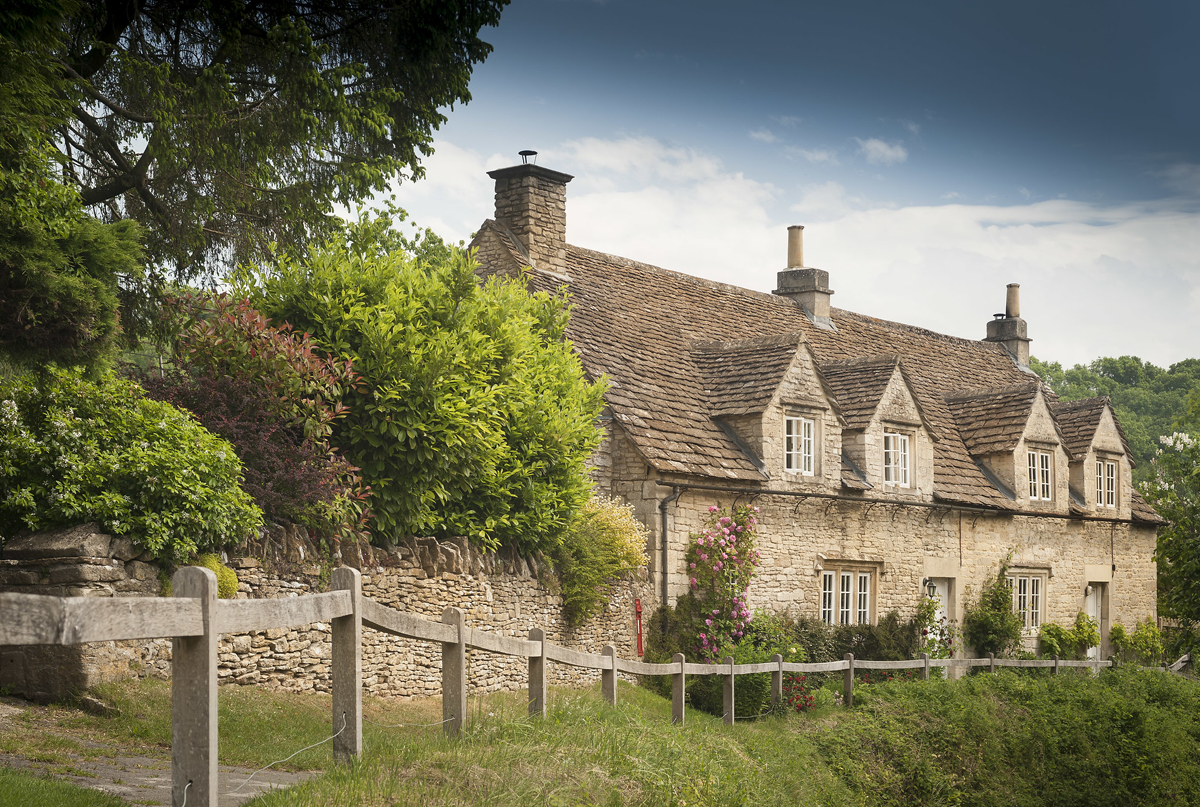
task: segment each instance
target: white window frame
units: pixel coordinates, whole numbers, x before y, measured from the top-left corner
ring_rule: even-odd
[[[871,624],[872,605],[871,600],[873,571],[856,566],[823,570],[821,574],[820,609],[820,620],[828,625],[846,625]]]
[[[815,476],[815,419],[789,416],[785,418],[785,470],[807,476]]]
[[[821,608],[821,618],[824,623],[828,625],[834,625],[834,579],[835,573],[832,571],[824,571],[822,575]]]
[[[1039,629],[1044,619],[1046,575],[1037,572],[1017,571],[1007,576],[1012,590],[1012,611],[1022,616],[1024,628],[1031,631]]]
[[[1047,451],[1035,449],[1028,450],[1029,498],[1033,501],[1054,501],[1053,468],[1053,454]]]
[[[1116,461],[1104,459],[1096,459],[1096,508],[1116,508],[1118,500],[1118,486],[1119,472]]]
[[[869,572],[859,571],[857,575],[856,608],[856,622],[859,624],[870,624],[870,582],[871,576]]]
[[[910,488],[911,444],[910,435],[901,432],[885,431],[884,436],[883,465],[884,483],[903,488]]]

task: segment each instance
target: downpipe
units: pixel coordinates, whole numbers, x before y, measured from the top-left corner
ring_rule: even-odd
[[[660,572],[662,579],[661,605],[665,607],[668,603],[669,580],[668,575],[668,506],[679,498],[686,488],[678,485],[673,485],[671,494],[660,501],[659,506],[661,521],[661,561]]]

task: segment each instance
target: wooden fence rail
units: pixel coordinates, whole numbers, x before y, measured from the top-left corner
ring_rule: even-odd
[[[333,571],[330,592],[270,600],[217,600],[217,579],[210,569],[186,566],[173,575],[173,598],[66,598],[0,592],[0,645],[69,645],[99,641],[172,638],[172,804],[205,807],[217,804],[217,639],[223,634],[330,622],[332,635],[332,726],[334,760],[349,761],[362,753],[362,628],[366,627],[405,638],[442,644],[443,727],[448,736],[458,736],[466,716],[466,649],[527,658],[529,714],[545,716],[547,661],[600,671],[603,696],[616,704],[618,673],[672,676],[672,724],[683,724],[685,683],[687,675],[722,675],[725,723],[734,724],[735,679],[738,675],[771,674],[772,705],[783,702],[783,674],[844,672],[843,702],[852,706],[855,671],[919,670],[925,680],[932,668],[1009,667],[1052,668],[1056,675],[1063,666],[1097,669],[1111,665],[1110,661],[1026,660],[1002,659],[932,659],[923,653],[919,659],[896,661],[857,660],[849,653],[840,662],[786,663],[778,653],[770,662],[737,665],[728,657],[715,664],[691,663],[678,653],[670,663],[649,663],[619,657],[611,644],[600,655],[561,647],[546,641],[542,628],[533,628],[526,639],[505,636],[467,627],[461,609],[447,607],[439,623],[398,611],[362,595],[360,572],[346,566]],[[1179,670],[1189,659],[1185,658],[1162,670]]]

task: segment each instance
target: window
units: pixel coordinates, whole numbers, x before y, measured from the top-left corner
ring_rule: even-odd
[[[1103,460],[1098,460],[1096,464],[1096,507],[1115,508],[1117,504],[1117,464],[1111,461]]]
[[[1021,614],[1026,628],[1038,628],[1041,623],[1041,611],[1043,596],[1044,579],[1041,575],[1018,573],[1007,578],[1012,588],[1012,606],[1014,613]]]
[[[822,574],[820,615],[823,622],[830,625],[839,624],[871,624],[871,582],[872,572],[851,569],[849,570],[824,570]]]
[[[814,441],[815,423],[812,419],[797,417],[787,417],[785,421],[785,470],[807,476],[814,476]]]
[[[884,482],[902,487],[909,487],[909,435],[892,432],[884,432]]]
[[[1028,466],[1029,498],[1033,500],[1052,501],[1053,495],[1052,474],[1051,470],[1052,454],[1044,451],[1028,451]]]

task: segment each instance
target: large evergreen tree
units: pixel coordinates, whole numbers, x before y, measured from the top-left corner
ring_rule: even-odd
[[[131,219],[145,225],[150,262],[183,280],[219,273],[241,261],[262,257],[268,244],[301,245],[327,234],[335,225],[331,208],[366,199],[400,176],[421,176],[421,156],[429,153],[433,132],[445,119],[441,110],[471,99],[467,87],[472,70],[492,49],[477,36],[483,26],[497,24],[506,0],[182,0],[53,0],[39,3],[17,2],[2,12],[3,34],[35,21],[54,36],[24,43],[48,104],[62,106],[42,122],[54,122],[52,139],[65,173],[89,211],[104,221]],[[6,71],[4,83],[26,80]]]

